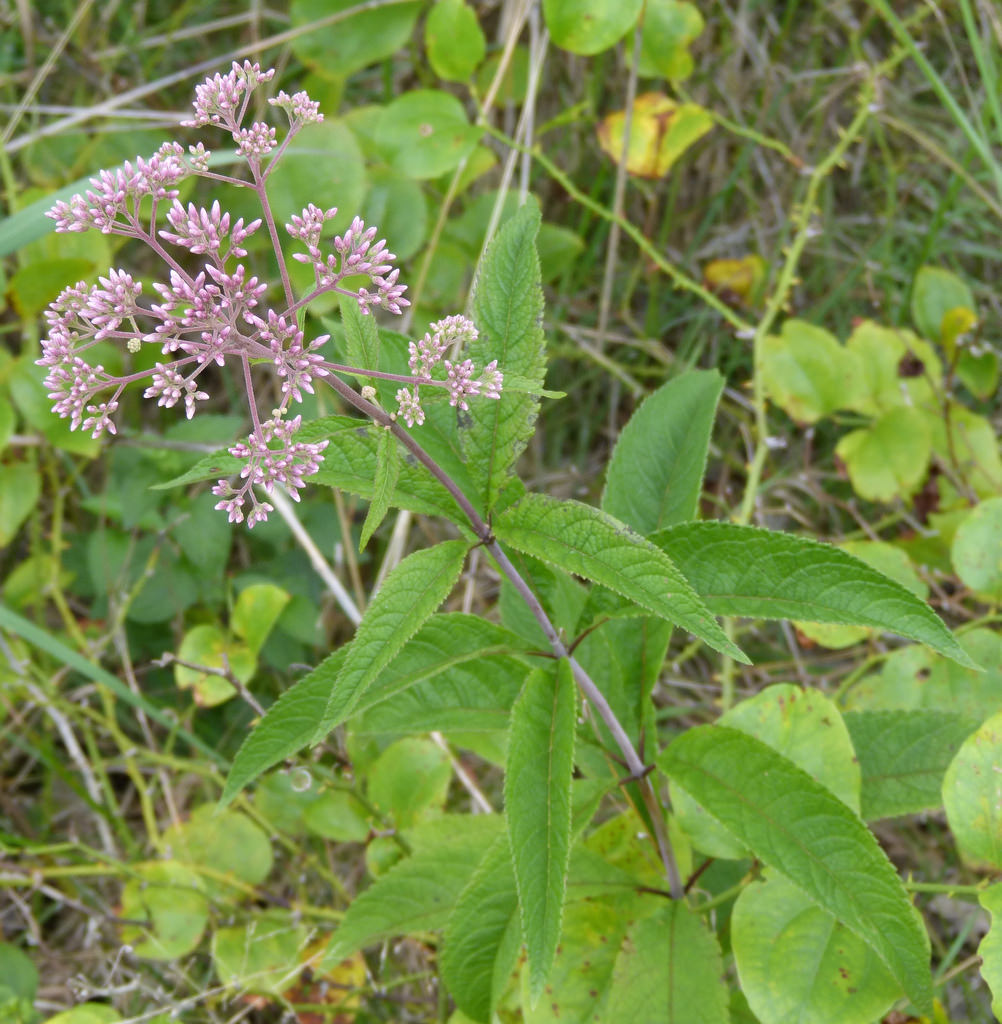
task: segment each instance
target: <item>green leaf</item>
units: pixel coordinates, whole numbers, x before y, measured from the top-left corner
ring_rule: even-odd
[[[412,737],[397,741],[386,748],[368,769],[368,797],[375,808],[385,814],[397,829],[401,829],[411,826],[428,811],[442,810],[452,774],[452,769],[448,754],[432,741],[422,738]]]
[[[946,711],[910,711],[867,711],[851,712],[844,715],[858,759],[862,778],[862,816],[868,821],[914,813],[942,807],[941,788],[945,772],[964,740],[979,724],[972,716]]]
[[[925,477],[932,448],[928,416],[912,406],[898,406],[885,413],[868,427],[852,431],[841,438],[836,447],[836,455],[845,463],[853,488],[859,496],[872,501],[889,501],[897,497],[907,497],[914,492]]]
[[[943,344],[946,340],[944,333],[944,320],[950,312],[958,308],[969,310],[973,315],[976,310],[973,296],[967,285],[953,273],[944,269],[930,266],[922,266],[916,275],[911,300],[911,314],[916,327],[923,337]]]
[[[461,0],[437,0],[428,16],[425,27],[425,44],[429,63],[436,74],[447,81],[464,82],[469,80],[486,54],[486,41],[474,9]]]
[[[8,545],[14,538],[23,523],[37,503],[41,492],[41,479],[37,469],[32,465],[22,461],[9,464],[0,464],[0,548]]]
[[[610,458],[601,506],[604,511],[626,523],[645,536],[656,530],[696,518],[711,431],[717,405],[724,383],[719,373],[712,371],[690,371],[665,384],[643,402],[623,429]]]
[[[211,951],[213,965],[221,983],[241,992],[277,996],[298,982],[300,961],[308,939],[306,928],[287,911],[271,909],[256,913],[251,922],[218,929],[213,933]]]
[[[982,961],[980,971],[982,976],[992,992],[992,1010],[997,1020],[1002,1017],[1002,927],[1002,884],[995,884],[979,896],[980,905],[991,914],[991,926],[978,947],[977,952]]]
[[[658,759],[659,767],[728,828],[763,862],[774,867],[875,950],[921,1013],[932,1009],[928,940],[893,866],[863,822],[839,799],[800,768],[762,742],[733,729],[721,726],[701,726],[689,730],[671,743]]]
[[[427,236],[428,222],[428,202],[420,183],[387,170],[376,168],[370,171],[371,183],[362,207],[361,215],[366,223],[378,225],[380,235],[392,240],[392,249],[399,261],[408,260],[420,250]]]
[[[784,322],[780,335],[766,336],[761,345],[761,371],[763,383],[771,398],[797,423],[813,423],[840,408],[850,406],[858,389],[859,367],[855,356],[845,349],[830,332],[799,319],[792,318]]]
[[[994,350],[982,348],[976,351],[972,349],[964,349],[957,360],[956,369],[957,376],[975,397],[984,400],[990,398],[995,392],[999,382],[1000,368],[999,356]]]
[[[517,635],[472,615],[449,613],[432,616],[360,698],[355,714],[363,713],[362,726],[376,732],[392,732],[398,715],[407,715],[406,690],[423,685],[436,692],[428,702],[416,701],[415,716],[423,715],[422,733],[441,725],[438,698],[448,709],[448,696],[453,687],[462,695],[468,685],[478,691],[493,686],[493,678],[483,667],[500,665],[498,686],[503,707],[491,693],[484,696],[481,703],[495,728],[507,728],[507,713],[527,670],[518,660],[503,655],[522,646]],[[220,801],[223,807],[257,776],[311,743],[324,708],[349,650],[347,645],[332,653],[316,668],[283,693],[243,743],[236,756]],[[480,711],[481,700],[473,700],[475,710]]]
[[[849,734],[837,708],[829,698],[815,690],[804,690],[792,684],[774,684],[732,708],[719,719],[718,724],[739,730],[767,744],[775,751],[789,759],[858,813],[860,806],[860,772]],[[717,857],[735,859],[747,856],[747,850],[685,791],[672,782],[671,799],[679,823],[701,852]]]
[[[261,827],[245,815],[234,811],[220,811],[210,803],[195,809],[188,820],[170,827],[163,834],[162,843],[177,862],[209,869],[213,874],[205,874],[202,887],[208,897],[226,902],[241,885],[258,885],[266,879],[272,869],[273,855],[270,840]]]
[[[933,452],[956,471],[980,498],[996,497],[1002,490],[1002,457],[996,432],[988,419],[959,404],[951,404],[948,416],[938,415],[930,419]]]
[[[363,551],[373,533],[383,521],[389,509],[395,489],[400,470],[400,453],[396,438],[389,429],[383,427],[378,440],[376,473],[373,484],[373,496],[361,532],[358,551]]]
[[[845,703],[852,709],[881,710],[938,709],[969,715],[982,722],[1002,706],[1002,634],[987,628],[967,630],[959,636],[959,644],[971,660],[963,663],[939,657],[924,648],[911,646],[892,651],[885,660],[882,670],[861,680],[849,691]],[[978,669],[978,664],[985,666],[984,672]]]
[[[324,460],[316,474],[308,479],[312,482],[332,486],[371,500],[375,492],[375,482],[378,466],[378,446],[383,429],[359,419],[348,417],[330,417],[317,422],[316,435],[304,425],[300,432],[303,440],[315,440],[325,436],[333,439],[324,453]],[[427,515],[442,516],[456,522],[466,521],[450,493],[420,465],[412,459],[401,460],[391,502],[392,506]]]
[[[79,258],[63,258],[34,261],[23,265],[9,280],[7,290],[15,310],[24,320],[33,320],[57,297],[64,288],[74,285],[86,278],[90,278],[106,268],[96,266],[91,260]]]
[[[454,586],[466,557],[468,546],[464,540],[451,540],[411,554],[393,569],[368,607],[351,644],[347,656],[331,692],[313,738],[314,743],[319,742],[352,712],[365,691],[396,656],[404,645],[436,610]]]
[[[978,668],[935,613],[907,589],[838,548],[802,537],[722,522],[686,523],[652,535],[650,540],[669,555],[713,614],[769,619],[787,619],[866,625],[921,642],[964,666]]]
[[[993,869],[1002,868],[1002,713],[996,713],[966,739],[947,769],[942,786],[942,795],[948,823],[964,860],[975,866]]]
[[[530,494],[496,518],[495,529],[498,537],[518,550],[603,585],[648,610],[689,631],[715,649],[746,663],[748,659],[727,637],[672,560],[659,548],[644,539],[618,520],[590,506],[572,501],[560,501],[541,495]]]
[[[375,942],[398,935],[430,932],[444,927],[455,904],[491,845],[498,837],[503,826],[499,815],[482,815],[471,818],[464,815],[461,829],[448,830],[396,864],[351,903],[317,970],[338,964],[353,953]]]
[[[115,1024],[123,1019],[113,1007],[105,1003],[94,1002],[80,1003],[71,1009],[63,1011],[47,1019],[43,1024]]]
[[[608,1024],[633,1024],[637,1021],[652,1020],[670,1024],[730,1024],[727,988],[724,983],[724,966],[716,937],[683,901],[669,901],[650,918],[643,918],[630,928],[619,949],[604,1020]]]
[[[615,45],[636,22],[643,4],[643,0],[543,0],[543,11],[546,25],[556,46],[576,54],[583,55],[593,55],[608,49]]]
[[[828,912],[812,904],[803,893],[783,877],[769,873],[766,881],[749,884],[738,897],[731,919],[731,938],[742,989],[758,1019],[769,1024],[869,1024],[881,1018],[899,997],[902,989],[882,962],[873,955],[869,946]]]
[[[481,128],[470,124],[462,104],[455,96],[440,90],[421,89],[407,92],[395,99],[384,109],[377,127],[377,143],[387,154],[390,167],[399,174],[418,180],[437,177],[455,169],[473,150],[482,133]]]
[[[341,314],[345,337],[345,351],[348,364],[361,369],[379,369],[380,361],[380,337],[374,316],[362,313],[357,301],[349,297],[342,297],[341,306]],[[370,378],[363,374],[357,374],[361,383],[371,383]]]
[[[951,548],[951,560],[956,571],[963,583],[993,603],[1002,602],[1002,496],[986,500],[970,511],[957,529]]]
[[[917,337],[913,332],[897,327],[888,327],[870,320],[863,320],[853,330],[846,343],[846,350],[857,359],[858,385],[842,406],[869,416],[876,416],[902,405],[924,406],[935,400],[935,388],[941,384],[942,372],[936,352],[931,344]]]
[[[723,982],[723,965],[717,937],[683,901],[669,901],[654,916],[641,919],[629,929],[618,954],[603,1020],[607,1024],[633,1024],[638,1021],[649,1020],[667,1024],[729,1024],[728,991]]]
[[[303,809],[302,823],[311,834],[342,843],[353,842],[364,843],[370,834],[370,814],[356,795],[344,789],[328,789],[318,794],[317,800],[310,803]]]
[[[510,708],[523,683],[527,671],[524,661],[512,656],[526,646],[513,632],[475,616],[458,613],[441,613],[431,617],[366,692],[356,708],[355,732],[427,732],[436,728],[507,729]],[[449,720],[452,711],[458,712],[456,720]]]
[[[678,82],[690,76],[694,66],[693,59],[688,50],[689,45],[703,32],[704,21],[697,7],[682,0],[647,0],[644,15],[638,73],[645,77],[661,77]]]
[[[227,701],[237,693],[237,689],[221,672],[229,670],[236,679],[246,685],[254,675],[257,667],[257,658],[245,644],[233,641],[219,626],[204,623],[193,627],[186,632],[178,649],[174,672],[176,683],[181,690],[191,689],[196,704],[201,707],[214,707]]]
[[[299,59],[313,67],[318,74],[330,77],[347,76],[363,68],[391,57],[408,42],[422,5],[418,3],[389,4],[373,10],[364,10],[328,25],[318,25],[299,35],[292,41],[291,48]],[[356,0],[293,0],[290,11],[293,26],[304,28],[325,20],[335,13],[358,7]]]
[[[209,907],[198,873],[175,860],[130,865],[131,877],[122,890],[120,916],[134,922],[147,922],[143,925],[131,923],[122,927],[122,941],[132,946],[134,955],[143,959],[172,960],[190,953],[198,944],[209,919]]]
[[[555,676],[541,668],[531,673],[512,711],[505,781],[505,813],[518,892],[523,934],[527,949],[532,1000],[537,1001],[546,983],[559,942],[570,850],[571,812],[571,784],[577,704],[576,689],[569,661],[561,658]]]
[[[540,223],[539,206],[531,200],[506,222],[491,242],[478,269],[472,309],[480,337],[468,345],[465,355],[479,367],[496,359],[502,372],[511,372],[524,379],[529,387],[541,389],[545,374],[545,352],[541,321],[543,309],[539,260],[534,246]],[[526,392],[504,391],[498,401],[473,401],[468,414],[468,424],[462,432],[462,446],[472,475],[483,496],[485,513],[493,508],[516,459],[531,437],[540,399]]]
[[[14,945],[0,941],[0,1011],[10,1011],[10,1005],[5,1003],[4,997],[8,997],[12,1002],[23,1000],[29,1009],[34,1002],[38,988],[39,978],[37,969],[27,954]],[[18,1019],[16,1015],[10,1020],[15,1024]]]
[[[243,742],[235,757],[220,799],[220,806],[225,807],[244,788],[259,775],[311,743],[316,731],[316,725],[325,709],[329,695],[343,666],[349,648],[345,646],[329,655],[324,661],[281,695]]]
[[[443,979],[458,1007],[471,1019],[485,1024],[489,1021],[515,963],[522,943],[517,890],[508,837],[502,834],[490,847],[457,900],[444,930],[440,964]]]
[[[274,584],[264,583],[250,585],[241,591],[234,606],[230,621],[233,632],[244,640],[251,651],[257,656],[279,618],[291,599],[289,592]]]

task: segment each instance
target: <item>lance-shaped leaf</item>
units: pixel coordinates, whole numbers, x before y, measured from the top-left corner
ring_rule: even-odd
[[[334,936],[318,970],[335,965],[358,950],[383,939],[404,934],[422,933],[439,929],[445,926],[452,908],[488,849],[498,837],[501,824],[498,815],[482,815],[475,818],[467,817],[461,830],[451,829],[425,843],[411,855],[396,864],[352,902]]]
[[[478,369],[495,359],[501,372],[517,374],[525,387],[541,390],[545,371],[545,352],[541,321],[543,309],[539,261],[534,242],[540,226],[540,213],[535,201],[530,201],[505,223],[491,243],[478,269],[473,304],[473,318],[480,336],[468,345],[463,355],[473,360]],[[504,389],[499,400],[473,399],[464,417],[463,446],[472,477],[483,498],[485,512],[493,508],[514,462],[530,438],[540,402],[537,394]]]
[[[472,672],[471,665],[501,665],[499,688],[506,694],[516,687],[509,679],[518,664],[522,679],[527,669],[507,654],[522,647],[518,637],[499,626],[470,615],[447,613],[432,616],[360,698],[353,714],[392,707],[394,711],[371,722],[374,731],[409,731],[403,728],[394,729],[397,702],[410,688],[441,679],[445,690],[463,691],[463,685]],[[260,774],[310,744],[348,652],[348,645],[341,647],[279,697],[242,744],[234,760],[221,800],[223,806]],[[511,700],[501,708],[498,701],[469,699],[461,708],[468,712],[471,704],[489,718],[503,717],[505,729]],[[426,722],[420,731],[427,732],[439,725]],[[417,713],[431,713],[423,703]]]
[[[433,614],[455,585],[467,553],[467,543],[461,540],[451,540],[413,553],[398,564],[389,574],[363,616],[314,735],[313,742],[319,742],[351,713],[369,686],[394,659],[404,645]]]
[[[489,849],[455,904],[444,931],[440,963],[442,976],[458,1007],[473,1021],[488,1022],[516,961],[522,938],[518,910],[518,898],[508,838],[503,834]]]
[[[709,441],[717,403],[723,386],[723,378],[715,371],[692,371],[666,383],[643,402],[623,429],[610,458],[601,506],[603,510],[623,521],[645,536],[657,530],[696,518]]]
[[[717,650],[747,664],[748,659],[728,638],[670,557],[618,520],[593,507],[574,501],[560,501],[541,495],[529,494],[495,519],[495,531],[498,538],[516,549],[605,586],[638,605],[689,631]]]
[[[683,901],[670,901],[661,907],[654,916],[638,920],[627,932],[617,958],[604,1019],[607,1024],[630,1024],[645,1020],[676,1024],[729,1024],[728,991],[722,981],[723,968],[720,948],[715,935]]]
[[[535,1002],[546,984],[559,942],[569,859],[571,831],[571,784],[576,723],[576,689],[569,661],[561,658],[555,675],[541,669],[532,672],[513,708],[505,781],[505,811],[519,900],[523,935],[527,949],[531,992]]]
[[[235,757],[220,799],[220,806],[225,807],[244,788],[262,773],[310,744],[316,731],[316,724],[324,712],[329,695],[337,679],[348,652],[348,646],[344,646],[333,653],[283,694],[268,710],[260,722],[245,739]]]
[[[759,740],[724,726],[702,726],[688,730],[658,756],[658,767],[691,795],[766,864],[771,865],[874,949],[921,1012],[930,1012],[932,1001],[928,937],[894,868],[863,821],[838,798],[799,767]]]
[[[965,666],[976,667],[938,616],[922,601],[903,586],[839,548],[797,536],[723,522],[684,523],[655,533],[649,540],[668,554],[714,614],[769,619],[789,619],[872,626],[925,644]]]
[[[377,464],[376,473],[373,483],[373,496],[360,534],[359,551],[363,551],[372,534],[384,519],[390,507],[400,469],[400,454],[396,439],[390,430],[384,428],[380,435],[377,447]]]
[[[348,364],[361,369],[379,369],[380,337],[374,316],[362,314],[356,300],[347,297],[342,300],[341,311],[345,337],[345,352]],[[371,378],[360,373],[357,378],[363,383],[371,383]]]

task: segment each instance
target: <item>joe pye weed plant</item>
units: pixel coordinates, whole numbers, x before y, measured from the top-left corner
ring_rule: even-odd
[[[279,92],[268,101],[284,125],[247,121],[252,99],[275,75],[246,62],[199,85],[190,126],[216,128],[230,137],[247,169],[244,177],[214,171],[204,144],[165,143],[154,155],[92,178],[92,189],[52,209],[58,231],[97,230],[142,242],[162,261],[162,278],[149,288],[123,268],[65,290],[48,310],[42,360],[55,412],[96,436],[113,432],[127,386],[192,418],[232,372],[247,399],[251,428],[246,440],[200,461],[174,485],[210,480],[220,513],[251,528],[268,518],[276,488],[296,499],[306,485],[338,487],[370,500],[362,546],[392,508],[445,519],[454,537],[406,556],[384,579],[350,641],[301,678],[253,727],[233,764],[220,802],[230,804],[266,770],[360,722],[382,736],[443,731],[459,746],[504,751],[504,814],[444,815],[403,830],[407,853],[352,901],[312,966],[322,971],[393,935],[432,935],[440,980],[463,1020],[727,1021],[743,998],[764,1024],[807,1005],[803,1020],[874,1021],[897,1003],[928,1015],[934,1006],[929,937],[904,882],[864,821],[882,777],[861,774],[879,753],[902,757],[932,729],[927,717],[862,710],[850,724],[822,691],[779,684],[724,711],[718,723],[683,730],[663,747],[653,696],[676,628],[719,653],[725,666],[749,660],[717,616],[862,625],[910,638],[965,666],[973,662],[939,618],[914,593],[839,549],[797,536],[696,518],[721,376],[694,370],[663,385],[639,407],[612,452],[600,508],[527,491],[514,470],[539,416],[546,364],[535,205],[529,201],[497,231],[478,269],[469,313],[439,320],[417,341],[376,326],[375,313],[399,314],[408,302],[386,242],[358,218],[339,236],[325,227],[337,211],[308,204],[282,228],[271,210],[266,183],[299,130],[323,117],[307,94]],[[482,548],[501,583],[502,620],[441,610],[475,548]],[[729,897],[740,891],[727,927],[700,875],[707,856],[739,865]],[[326,385],[356,414],[306,420],[295,411],[304,395]],[[340,333],[317,333],[309,304],[331,291],[343,297]],[[979,773],[964,766],[950,825],[977,815]],[[116,375],[97,362],[109,343],[137,357],[152,346],[158,358]],[[248,239],[266,233],[277,277],[266,282],[250,270]],[[213,181],[221,193],[206,207],[181,202],[178,185],[189,176]],[[222,192],[248,189],[260,203],[260,218],[231,217]],[[312,284],[297,295],[286,256],[312,269]],[[979,732],[958,756],[977,757]],[[915,810],[904,796],[891,814]]]

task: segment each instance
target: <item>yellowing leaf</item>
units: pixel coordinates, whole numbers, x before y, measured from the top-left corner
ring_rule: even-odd
[[[681,155],[712,128],[712,116],[703,108],[694,104],[677,104],[662,93],[647,93],[637,97],[633,106],[626,166],[628,172],[640,177],[657,178],[663,177]],[[625,121],[625,110],[609,114],[598,126],[598,141],[604,152],[618,162],[623,152]]]
[[[759,296],[759,292],[765,278],[767,266],[762,257],[754,254],[747,257],[712,260],[703,267],[703,284],[730,305],[754,305]]]

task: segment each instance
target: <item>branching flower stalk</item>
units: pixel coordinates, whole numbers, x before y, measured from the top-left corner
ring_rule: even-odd
[[[253,428],[248,437],[228,450],[243,463],[236,485],[223,478],[211,489],[231,522],[264,522],[274,507],[256,494],[255,484],[268,496],[280,484],[296,501],[307,478],[317,472],[329,441],[296,441],[303,417],[288,412],[322,378],[352,407],[386,429],[451,493],[474,533],[529,606],[558,658],[568,658],[580,690],[613,735],[631,777],[639,781],[673,899],[684,895],[659,801],[643,762],[601,691],[572,655],[534,593],[494,538],[491,528],[455,482],[406,430],[424,423],[421,388],[442,388],[452,406],[466,412],[470,398],[499,399],[504,379],[495,359],[478,371],[470,359],[445,359],[478,336],[476,326],[463,315],[440,319],[409,351],[409,376],[331,362],[323,353],[329,334],[306,340],[303,316],[316,297],[332,292],[354,299],[364,315],[378,308],[398,315],[409,303],[385,241],[356,217],[345,232],[324,243],[325,226],[338,212],[309,204],[284,227],[298,247],[292,258],[313,268],[314,285],[297,299],[265,184],[298,131],[324,118],[306,92],[280,93],[268,101],[287,115],[288,128],[280,142],[276,128],[264,122],[244,123],[252,92],[275,75],[247,61],[198,85],[190,127],[214,126],[228,132],[247,165],[250,181],[208,170],[210,154],[201,142],[188,148],[168,141],[149,159],[140,158],[91,179],[92,189],[56,204],[49,213],[60,232],[96,230],[143,242],[164,264],[168,280],[152,284],[159,301],[144,301],[141,283],[125,270],[112,269],[93,286],[81,282],[64,290],[46,312],[47,331],[39,364],[48,369],[46,383],[54,412],[96,437],[117,431],[114,418],[126,387],[145,382],[144,396],[167,408],[182,405],[189,420],[208,398],[206,371],[212,366],[238,365]],[[247,223],[224,212],[217,200],[208,209],[179,202],[178,183],[192,176],[254,191],[260,202],[263,217]],[[121,341],[133,356],[145,345],[157,345],[163,358],[152,368],[115,375],[84,358],[105,341]],[[269,306],[269,286],[246,269],[246,242],[264,224],[278,268],[284,305]],[[339,373],[400,382],[395,412],[380,407],[367,387],[359,394]],[[255,365],[268,363],[280,379],[281,401],[267,416],[258,411]],[[350,283],[359,276],[368,280],[365,287]]]

